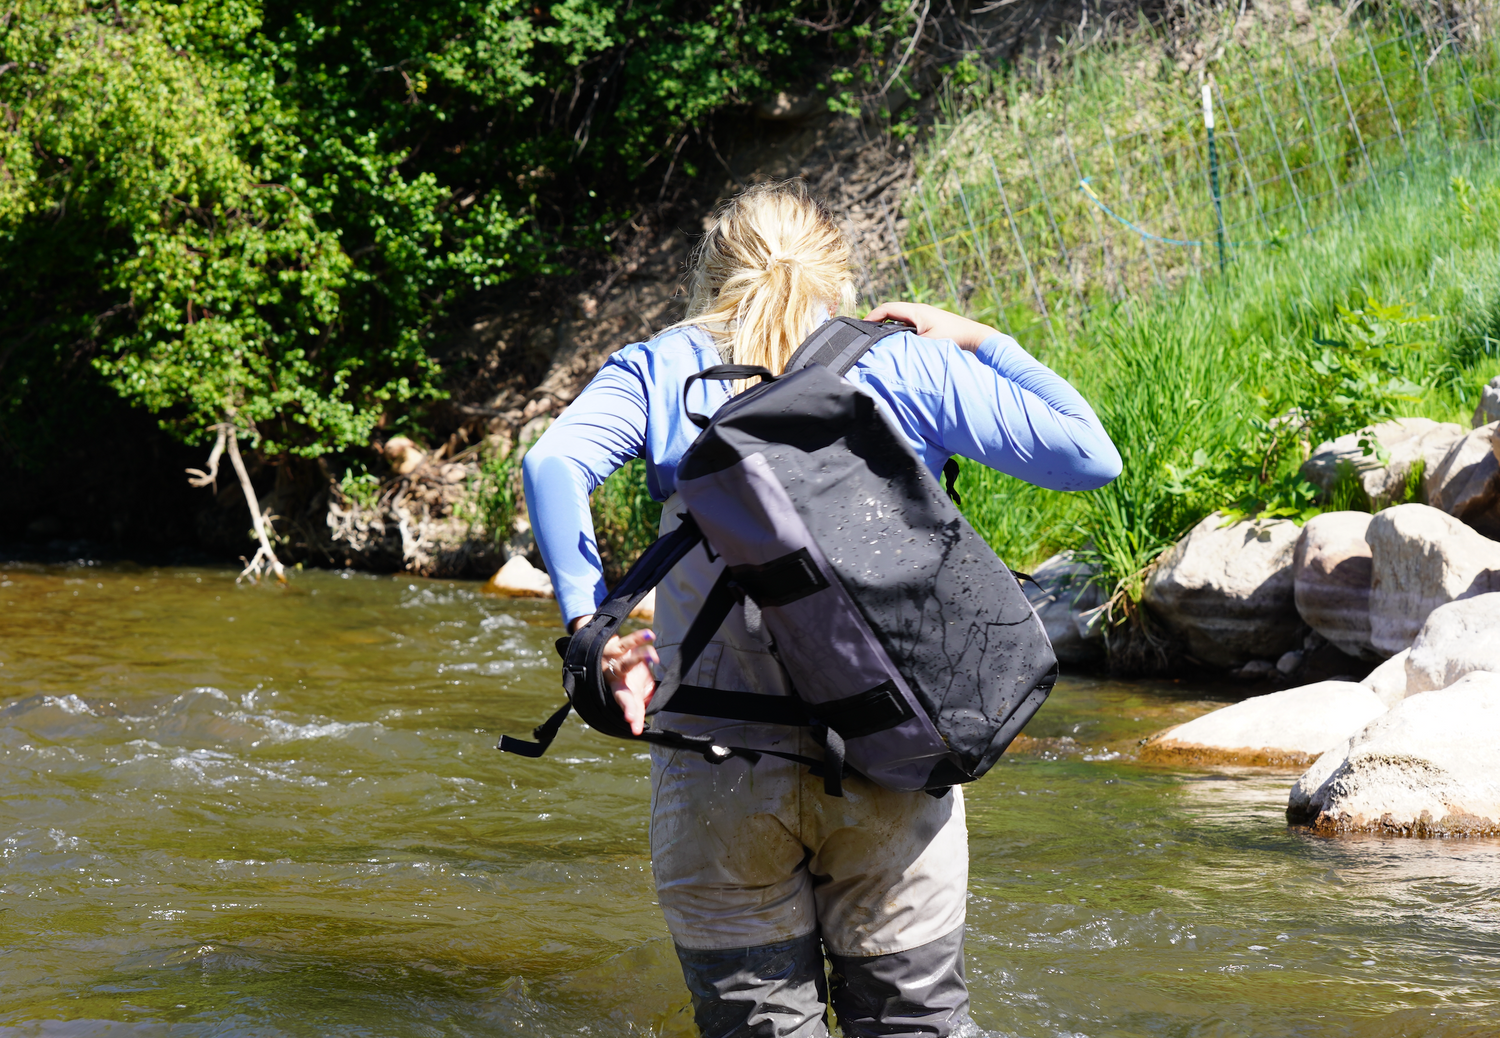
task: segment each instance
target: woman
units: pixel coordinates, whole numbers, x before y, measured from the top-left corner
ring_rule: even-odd
[[[654,878],[705,1038],[826,1035],[825,1006],[831,1003],[847,1036],[949,1035],[968,1013],[962,954],[968,847],[961,787],[942,798],[889,790],[852,775],[836,799],[804,767],[770,756],[709,764],[701,756],[652,746],[651,846]],[[662,533],[681,522],[672,496],[678,461],[699,432],[686,413],[712,414],[738,387],[701,379],[683,391],[688,375],[718,363],[755,364],[780,372],[800,342],[825,320],[854,306],[848,247],[827,210],[795,181],[753,188],[726,204],[702,242],[692,271],[687,319],[650,340],[618,351],[524,459],[525,489],[533,527],[570,631],[585,623],[605,592],[588,505],[589,494],[613,471],[635,457],[646,459],[650,492],[664,503]],[[996,330],[927,305],[886,302],[869,319],[896,319],[914,330],[881,339],[846,376],[870,395],[934,473],[956,453],[1053,490],[1093,490],[1119,475],[1120,458],[1089,406],[1072,387]],[[641,733],[661,657],[670,660],[723,563],[695,549],[658,588],[655,627],[612,642],[605,665],[618,702],[636,734]],[[762,633],[750,634],[738,607],[683,679],[688,684],[759,694],[792,693]],[[674,714],[668,727],[728,744],[822,756],[807,729]],[[824,951],[833,967],[825,983]]]

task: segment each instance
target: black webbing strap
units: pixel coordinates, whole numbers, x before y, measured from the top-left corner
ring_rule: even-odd
[[[956,481],[960,474],[960,467],[956,457],[949,457],[942,468],[942,473],[945,480],[945,487],[946,493],[956,506],[962,507],[962,499],[956,488]]]
[[[815,723],[800,700],[793,696],[778,696],[736,691],[730,691],[695,685],[680,685],[663,711],[732,720],[793,726],[808,726]]]
[[[522,740],[502,734],[496,749],[530,758],[540,758],[550,746],[572,709],[572,702],[565,703],[544,722],[533,730],[533,741]]]
[[[707,416],[692,411],[687,404],[688,391],[693,382],[700,379],[727,381],[760,377],[763,385],[775,381],[778,377],[763,366],[753,365],[723,364],[709,367],[692,374],[685,380],[683,392],[684,408],[688,418],[700,429],[705,428],[711,423]]]
[[[653,703],[659,703],[657,710],[664,709],[671,701],[681,685],[683,676],[688,672],[721,627],[738,600],[733,584],[733,576],[726,567],[707,595],[702,606],[686,632],[677,654],[663,672],[653,696]]]
[[[912,330],[911,326],[894,322],[879,324],[842,317],[824,323],[791,355],[782,374],[790,374],[810,364],[820,364],[839,376],[844,376],[875,343],[889,335]]]

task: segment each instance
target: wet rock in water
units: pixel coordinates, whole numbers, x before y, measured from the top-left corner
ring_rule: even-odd
[[[1389,709],[1407,696],[1407,680],[1406,661],[1410,653],[1410,649],[1406,649],[1380,664],[1360,682],[1374,692]]]
[[[1372,575],[1370,605],[1371,643],[1379,653],[1392,655],[1410,646],[1433,609],[1449,602],[1500,590],[1500,544],[1479,534],[1459,520],[1427,505],[1407,504],[1385,510],[1372,517],[1366,536],[1372,552]]]
[[[1223,516],[1216,512],[1199,523],[1184,539],[1161,556],[1145,586],[1143,600],[1196,659],[1212,665],[1235,668],[1254,658],[1276,657],[1301,645],[1304,626],[1296,608],[1293,591],[1293,554],[1301,530],[1289,520],[1241,521],[1225,526]]]
[[[1331,491],[1338,482],[1341,470],[1347,467],[1355,473],[1366,495],[1376,504],[1390,502],[1403,494],[1413,465],[1420,459],[1429,470],[1439,462],[1454,441],[1463,435],[1463,429],[1455,423],[1440,423],[1424,418],[1401,418],[1375,425],[1320,444],[1301,468],[1302,475],[1326,492]],[[1386,451],[1389,460],[1383,463],[1375,450],[1366,454],[1361,439]]]
[[[1052,556],[1031,571],[1036,585],[1023,581],[1023,590],[1042,622],[1059,662],[1066,664],[1085,664],[1097,661],[1104,653],[1102,626],[1099,613],[1103,597],[1098,587],[1090,582],[1095,569],[1078,561],[1073,551]]]
[[[1276,671],[1284,676],[1290,676],[1294,674],[1302,667],[1305,656],[1303,650],[1292,650],[1283,654],[1277,661],[1275,665]]]
[[[1341,511],[1318,514],[1304,525],[1294,553],[1294,596],[1297,610],[1307,624],[1342,651],[1356,657],[1379,658],[1370,642],[1369,604],[1372,563],[1366,534],[1372,515],[1363,512]]]
[[[1434,610],[1428,617],[1405,659],[1406,696],[1449,687],[1469,673],[1477,671],[1500,673],[1500,593],[1492,593],[1448,603]]]
[[[513,597],[528,597],[553,598],[554,593],[550,577],[544,572],[535,568],[524,556],[517,555],[505,563],[483,586],[483,591]]]
[[[1318,761],[1295,783],[1289,797],[1288,820],[1329,834],[1361,831],[1413,836],[1500,834],[1500,674],[1474,671],[1447,688],[1409,696]]]
[[[426,457],[425,453],[409,438],[404,436],[396,436],[387,441],[382,450],[393,470],[399,474],[406,475],[411,473],[421,466]]]
[[[1500,422],[1493,422],[1476,428],[1456,441],[1437,465],[1429,469],[1424,477],[1424,493],[1428,504],[1460,519],[1487,537],[1500,540]]]
[[[1500,421],[1500,376],[1496,376],[1490,380],[1481,392],[1481,397],[1472,419],[1472,426],[1476,428],[1493,422]]]
[[[1276,663],[1268,660],[1252,659],[1230,672],[1231,676],[1245,681],[1262,681],[1275,677],[1279,672]]]
[[[1280,766],[1306,765],[1386,711],[1386,707],[1368,687],[1353,682],[1325,681],[1255,697],[1223,708],[1153,736],[1142,746],[1141,760],[1166,763]]]

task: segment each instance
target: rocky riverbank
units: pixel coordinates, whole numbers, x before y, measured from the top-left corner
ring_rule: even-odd
[[[1411,835],[1500,834],[1500,638],[1500,432],[1499,377],[1488,386],[1470,429],[1418,419],[1395,420],[1365,431],[1364,438],[1377,446],[1367,455],[1352,436],[1321,445],[1303,468],[1311,479],[1357,478],[1376,507],[1419,484],[1422,501],[1389,505],[1375,512],[1327,511],[1299,528],[1289,520],[1226,522],[1211,515],[1161,558],[1147,582],[1145,604],[1195,659],[1245,677],[1274,678],[1296,686],[1251,698],[1157,734],[1142,745],[1141,757],[1165,763],[1307,767],[1289,795],[1288,818],[1324,833],[1363,831]],[[1099,609],[1086,595],[1073,603],[1056,587],[1042,607],[1060,646],[1081,655],[1104,634],[1087,623]],[[1334,649],[1348,670],[1330,680],[1304,681],[1316,650],[1325,646]]]

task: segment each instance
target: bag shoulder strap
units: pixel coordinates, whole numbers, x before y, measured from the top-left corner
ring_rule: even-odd
[[[878,324],[846,317],[841,317],[824,323],[807,338],[787,362],[783,374],[790,374],[810,364],[820,364],[842,378],[875,343],[889,335],[912,330],[909,325],[893,322]]]

